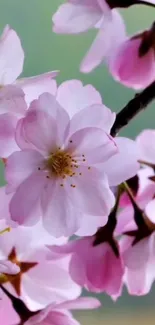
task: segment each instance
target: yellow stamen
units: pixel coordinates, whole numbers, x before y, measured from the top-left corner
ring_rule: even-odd
[[[0,231],[0,235],[4,234],[4,233],[12,231],[11,230],[11,228],[9,227],[5,228],[4,230]]]
[[[70,155],[66,152],[58,149],[55,153],[51,154],[46,162],[45,167],[46,168],[47,168],[52,176],[61,177],[65,178],[65,175],[72,175],[72,167],[71,162],[72,160]]]

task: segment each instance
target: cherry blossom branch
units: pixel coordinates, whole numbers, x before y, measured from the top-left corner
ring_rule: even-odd
[[[118,132],[130,122],[133,118],[147,107],[155,98],[155,80],[153,83],[148,86],[148,87],[138,94],[131,100],[129,102],[116,116],[116,119],[114,124],[111,130],[111,134],[113,137],[117,135]]]

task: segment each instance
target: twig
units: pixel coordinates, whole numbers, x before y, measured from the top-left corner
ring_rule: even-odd
[[[129,102],[116,116],[116,119],[114,124],[111,130],[111,134],[113,137],[117,135],[118,132],[130,122],[133,118],[147,107],[147,105],[151,103],[155,98],[155,80],[154,82],[141,92],[138,94],[131,100]]]

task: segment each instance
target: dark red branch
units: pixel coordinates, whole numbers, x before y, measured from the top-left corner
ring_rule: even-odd
[[[136,117],[136,115],[147,108],[148,104],[150,104],[155,98],[155,80],[154,82],[141,92],[138,94],[131,100],[129,102],[116,116],[116,119],[114,124],[111,130],[111,134],[114,138],[118,133],[119,131],[129,123],[132,119]]]

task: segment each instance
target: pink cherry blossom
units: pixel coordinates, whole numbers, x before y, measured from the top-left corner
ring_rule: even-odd
[[[16,80],[21,73],[23,69],[24,58],[24,54],[19,37],[18,36],[15,31],[8,26],[6,26],[0,39],[0,157],[6,157],[14,151],[18,149],[18,147],[15,141],[14,136],[15,128],[18,120],[25,115],[26,110],[28,105],[31,101],[39,96],[43,91],[48,91],[55,94],[56,90],[56,83],[52,78],[56,76],[58,72],[50,72],[39,76],[17,80]],[[12,51],[9,49],[12,48]]]
[[[6,167],[6,176],[10,190],[15,192],[11,201],[10,206],[11,218],[21,224],[27,224],[35,223],[35,218],[40,208],[45,228],[52,234],[56,236],[70,235],[78,231],[81,225],[81,219],[84,214],[95,216],[107,216],[114,204],[114,196],[108,185],[116,185],[120,182],[135,174],[139,166],[137,162],[137,149],[133,141],[125,138],[119,138],[115,141],[109,134],[114,118],[113,114],[103,105],[93,105],[83,108],[70,119],[68,113],[60,106],[55,97],[49,94],[43,94],[39,99],[33,102],[29,109],[25,118],[20,120],[17,130],[17,135],[16,139],[21,151],[15,153],[9,157]],[[125,155],[128,152],[130,158],[128,161]],[[59,91],[59,100],[62,99]],[[125,169],[122,170],[121,163]],[[95,119],[97,109],[98,114]],[[128,151],[126,151],[126,146],[128,146]]]
[[[86,73],[89,72],[99,65],[118,45],[125,37],[125,27],[122,19],[118,12],[111,9],[108,3],[104,0],[97,0],[89,1],[87,0],[83,1],[79,0],[77,1],[69,1],[65,4],[62,4],[58,9],[58,10],[53,17],[53,21],[54,25],[53,30],[57,33],[64,33],[71,34],[83,32],[93,27],[99,29],[99,31],[91,47],[86,56],[82,62],[81,67],[81,71]]]
[[[108,242],[104,241],[104,236],[103,238],[103,242],[99,244],[95,244],[96,235],[92,237],[85,237],[85,238],[70,242],[64,246],[54,247],[49,247],[51,251],[51,256],[56,253],[55,257],[61,255],[70,255],[71,257],[69,270],[73,280],[81,286],[92,292],[105,292],[109,295],[115,300],[121,293],[122,286],[123,282],[124,269],[121,257],[118,254],[117,257],[112,247]]]
[[[68,34],[84,32],[93,27],[99,22],[102,17],[104,13],[104,12],[108,14],[110,11],[110,9],[105,0],[83,0],[85,1],[77,0],[70,0],[66,2],[68,3],[63,4],[59,7],[57,12],[54,14],[53,19],[54,26],[53,29],[56,33],[66,33]]]
[[[81,291],[79,286],[73,282],[68,272],[69,262],[67,259],[47,260],[48,251],[44,244],[50,244],[50,239],[45,235],[44,230],[40,225],[31,228],[19,227],[15,228],[8,232],[7,232],[0,236],[0,261],[5,259],[20,267],[20,273],[13,275],[6,274],[0,276],[0,282],[10,293],[16,297],[20,297],[31,311],[35,311],[44,308],[51,303],[60,303],[66,300],[74,299],[78,297]],[[2,219],[0,223],[1,229],[5,229],[5,223]],[[55,243],[54,239],[51,238],[52,242]],[[59,243],[63,243],[61,239]],[[42,237],[41,240],[38,238]]]
[[[31,317],[25,324],[26,325],[45,325],[45,323],[48,325],[63,325],[61,324],[68,325],[79,325],[79,323],[74,319],[72,315],[69,311],[71,310],[86,309],[92,309],[100,307],[100,302],[95,298],[88,298],[84,297],[82,298],[78,298],[75,300],[71,301],[67,301],[63,303],[55,305],[56,304],[49,306],[44,310],[40,311],[40,313],[36,314],[37,315]]]
[[[140,89],[146,87],[155,80],[155,75],[154,42],[154,34],[155,24],[150,29],[135,35],[121,43],[109,61],[109,65],[110,71],[114,78],[126,86],[136,89]]]
[[[155,235],[154,231],[155,227],[154,210],[155,200],[153,199],[155,191],[155,187],[153,182],[150,182],[140,189],[136,199],[137,204],[142,210],[146,214],[144,219],[144,214],[140,213],[140,217],[139,226],[135,221],[135,217],[136,212],[131,204],[122,210],[118,216],[118,221],[117,226],[115,232],[118,235],[125,233],[126,235],[120,240],[121,253],[125,266],[125,276],[124,281],[127,287],[130,294],[137,295],[142,295],[147,294],[150,290],[155,277],[155,264],[154,245]]]
[[[121,252],[123,260],[125,264],[125,276],[124,280],[130,294],[135,295],[143,295],[148,294],[155,278],[155,267],[154,244],[154,238],[155,240],[154,233],[150,233],[146,238],[142,239],[137,243],[133,246],[133,238],[127,236],[121,240]],[[136,230],[136,228],[130,224],[130,231]]]

